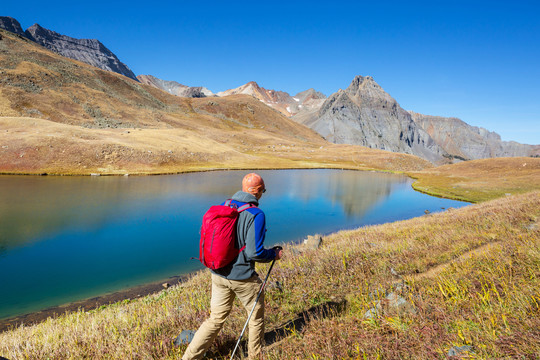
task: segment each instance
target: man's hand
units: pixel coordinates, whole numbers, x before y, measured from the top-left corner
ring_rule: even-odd
[[[273,249],[276,255],[275,256],[275,260],[277,260],[281,259],[283,255],[283,251],[282,247],[278,246],[274,246]]]

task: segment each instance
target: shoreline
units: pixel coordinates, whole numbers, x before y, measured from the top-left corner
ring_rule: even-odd
[[[40,323],[50,318],[55,318],[69,312],[75,312],[79,310],[88,311],[98,308],[105,305],[109,305],[123,301],[134,299],[157,293],[171,286],[184,282],[196,272],[192,272],[184,275],[173,276],[162,280],[149,283],[90,298],[60,305],[54,306],[38,311],[24,314],[4,319],[0,319],[0,333],[12,330],[23,324],[26,326]],[[167,287],[163,285],[167,283]]]
[[[102,176],[107,177],[114,177],[131,176],[135,177],[154,176],[179,175],[183,174],[225,171],[248,171],[271,170],[347,170],[358,171],[375,172],[392,173],[400,175],[402,174],[407,175],[408,170],[393,170],[377,168],[360,168],[356,166],[322,166],[308,167],[296,166],[292,167],[288,166],[280,167],[258,167],[214,167],[195,169],[187,169],[175,171],[155,172],[150,171],[146,172],[122,172],[83,172],[79,173],[61,172],[4,172],[0,171],[0,176],[17,176],[40,177],[44,177],[48,176],[55,177],[98,177]]]

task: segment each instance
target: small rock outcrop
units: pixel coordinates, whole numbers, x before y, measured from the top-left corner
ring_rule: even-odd
[[[83,62],[101,69],[118,73],[137,81],[136,75],[107,48],[99,41],[95,39],[78,39],[57,33],[42,27],[38,24],[35,24],[27,29],[25,33],[27,37],[46,48],[66,57]]]
[[[398,314],[396,315],[415,314],[416,311],[411,303],[407,302],[406,299],[394,292],[392,292],[383,299],[375,302],[373,307],[368,310],[364,315],[365,318],[371,318],[385,314]]]
[[[460,357],[467,356],[474,353],[473,348],[473,347],[469,345],[465,345],[463,346],[455,346],[449,349],[448,354],[449,357]]]
[[[309,236],[304,240],[303,244],[306,249],[311,249],[315,250],[319,248],[322,244],[322,238],[321,236],[317,234],[318,235]]]
[[[500,135],[480,127],[472,126],[457,118],[426,115],[413,112],[409,112],[413,120],[425,130],[433,139],[436,143],[440,146],[455,160],[470,160],[497,157],[538,156],[540,153],[540,146],[522,144],[511,141],[502,141]]]
[[[11,17],[4,16],[0,16],[0,28],[16,34],[26,38],[27,37],[20,24],[17,20]]]
[[[140,82],[157,88],[165,91],[173,95],[183,97],[198,98],[214,96],[214,95],[211,91],[204,87],[192,87],[181,84],[175,81],[169,81],[160,79],[155,77],[151,75],[140,75],[136,77]]]
[[[194,330],[183,330],[175,339],[174,343],[176,346],[185,345],[189,344],[193,339],[195,335],[196,331]]]

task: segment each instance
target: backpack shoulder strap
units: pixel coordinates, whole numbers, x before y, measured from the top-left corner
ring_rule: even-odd
[[[255,205],[251,203],[248,203],[242,206],[237,209],[238,212],[241,212],[248,209],[249,208],[254,207],[258,207],[256,206]]]

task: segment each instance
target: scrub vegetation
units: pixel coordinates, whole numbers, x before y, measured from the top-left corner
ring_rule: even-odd
[[[266,328],[270,341],[265,350],[266,359],[342,359],[446,358],[453,347],[468,350],[460,354],[476,358],[537,358],[540,354],[540,191],[534,191],[409,220],[341,232],[325,237],[321,248],[308,250],[298,246],[285,245],[286,257],[274,267],[266,297]],[[70,313],[33,326],[23,326],[0,334],[0,355],[10,359],[113,358],[117,359],[134,358],[173,359],[181,357],[186,345],[174,346],[174,339],[183,330],[197,328],[208,315],[210,296],[210,279],[208,270],[193,274],[186,282],[149,296],[110,305],[91,311]],[[210,351],[215,358],[226,357],[243,326],[245,311],[237,304]],[[394,311],[385,305],[385,295],[392,292],[407,301],[407,311]],[[343,304],[325,311],[308,311],[316,306]],[[378,300],[383,306],[369,318],[365,316]],[[301,322],[285,324],[304,312]],[[268,265],[259,265],[260,274],[266,274]]]

